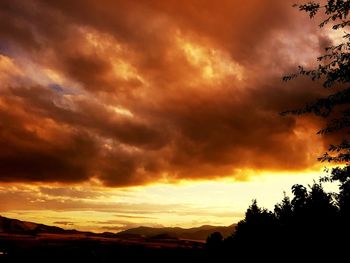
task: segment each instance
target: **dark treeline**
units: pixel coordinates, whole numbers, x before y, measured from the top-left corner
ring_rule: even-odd
[[[291,198],[285,195],[281,202],[275,205],[274,211],[270,211],[264,208],[259,207],[255,199],[247,210],[244,219],[238,223],[235,233],[231,236],[225,239],[217,232],[210,235],[207,240],[207,249],[213,255],[227,255],[231,254],[238,258],[243,257],[247,259],[252,258],[263,258],[267,255],[271,260],[273,256],[283,255],[292,258],[308,257],[317,258],[329,257],[335,259],[336,257],[347,256],[349,246],[350,228],[349,224],[350,220],[350,176],[335,178],[333,175],[323,178],[318,182],[314,182],[312,186],[294,185],[292,188],[293,197]],[[331,180],[339,184],[339,192],[335,193],[328,193],[323,189],[322,182]]]

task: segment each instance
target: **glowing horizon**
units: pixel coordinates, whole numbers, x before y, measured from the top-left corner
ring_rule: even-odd
[[[74,229],[99,232],[117,232],[127,229],[140,226],[161,227],[181,227],[188,228],[209,225],[227,226],[236,223],[244,217],[245,211],[255,198],[262,207],[273,210],[274,206],[283,196],[284,192],[291,197],[291,185],[296,184],[312,185],[313,180],[318,180],[323,171],[314,171],[306,174],[302,173],[269,174],[259,175],[253,180],[242,182],[237,182],[227,179],[213,181],[187,182],[172,184],[157,183],[152,185],[146,186],[129,187],[121,189],[117,189],[93,186],[66,186],[52,185],[43,187],[38,184],[28,187],[28,185],[8,184],[5,188],[0,186],[0,191],[3,196],[15,194],[19,197],[15,200],[5,200],[11,209],[2,208],[0,214],[6,217],[58,226],[67,229]],[[23,199],[31,202],[31,207],[23,209]]]
[[[338,40],[326,30],[318,30],[316,23],[291,7],[293,0],[283,1],[278,0],[224,1],[216,3],[209,0],[136,1],[132,0],[105,1],[89,0],[66,1],[20,0],[4,1],[0,4],[0,21],[9,26],[0,29],[0,195],[3,201],[0,207],[0,215],[63,227],[97,231],[112,230],[116,231],[139,225],[192,227],[204,224],[229,225],[240,220],[252,199],[257,198],[261,205],[271,208],[294,183],[310,183],[322,173],[322,166],[316,158],[324,152],[329,142],[329,138],[315,135],[324,121],[311,116],[279,116],[280,111],[298,107],[320,95],[317,83],[310,83],[301,78],[286,84],[281,81],[282,76],[295,70],[298,64],[313,65],[314,59],[327,44]]]

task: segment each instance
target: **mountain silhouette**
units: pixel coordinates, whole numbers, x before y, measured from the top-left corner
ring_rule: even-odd
[[[199,227],[189,228],[172,227],[156,228],[140,226],[141,227],[133,228],[117,233],[111,233],[107,232],[101,233],[97,233],[74,230],[66,230],[59,227],[18,220],[19,219],[12,219],[0,216],[0,233],[7,234],[12,234],[35,235],[47,233],[50,234],[68,234],[66,235],[79,234],[89,236],[128,239],[136,238],[155,239],[185,239],[197,241],[205,241],[210,234],[214,232],[220,232],[225,237],[231,236],[235,229],[236,225],[227,226],[218,226],[204,225]]]
[[[27,234],[48,233],[65,233],[67,230],[54,226],[49,226],[42,224],[38,224],[36,223],[23,221],[15,219],[12,219],[0,216],[0,233],[17,234]]]
[[[116,237],[125,238],[134,238],[132,237],[138,238],[142,237],[143,238],[153,238],[159,236],[165,236],[169,238],[186,239],[190,240],[205,241],[210,234],[214,232],[219,232],[225,237],[231,236],[235,229],[236,225],[234,224],[230,226],[217,226],[205,225],[198,227],[191,228],[169,227],[158,228],[146,227],[143,226],[122,231],[116,234]]]
[[[88,236],[109,237],[114,237],[114,234],[106,232],[97,234],[92,232],[80,231],[74,229],[68,230],[58,227],[54,226],[50,226],[38,223],[23,221],[17,219],[13,219],[0,216],[0,234],[12,234],[27,235],[50,234],[67,234],[65,235],[79,234]]]

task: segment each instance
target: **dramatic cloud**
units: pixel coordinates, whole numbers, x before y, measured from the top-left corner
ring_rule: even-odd
[[[314,134],[320,121],[310,118],[298,119],[278,116],[279,111],[299,106],[321,93],[316,84],[303,79],[287,84],[281,82],[282,75],[293,71],[297,64],[310,64],[319,51],[330,42],[325,33],[318,32],[315,24],[291,7],[292,1],[268,0],[243,1],[239,0],[212,1],[206,0],[178,1],[94,1],[79,1],[4,0],[0,4],[0,104],[0,182],[53,182],[68,183],[95,182],[110,186],[131,186],[163,181],[170,182],[185,179],[208,179],[220,177],[230,177],[239,180],[248,179],[243,170],[270,171],[286,171],[312,169],[316,164],[316,158],[323,150],[326,143]],[[70,195],[89,198],[91,194],[43,187],[40,191],[51,196]]]

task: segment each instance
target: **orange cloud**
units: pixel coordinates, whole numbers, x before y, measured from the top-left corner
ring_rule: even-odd
[[[298,106],[318,95],[317,85],[302,80],[286,85],[281,82],[281,76],[293,69],[298,61],[308,63],[330,39],[305,24],[303,16],[289,6],[293,1],[199,1],[49,1],[33,0],[24,2],[17,0],[0,2],[0,23],[8,25],[0,28],[0,69],[4,69],[0,75],[0,147],[0,182],[62,182],[66,183],[96,181],[111,186],[129,186],[161,181],[173,181],[185,179],[204,179],[228,176],[242,180],[240,171],[246,169],[283,171],[308,169],[315,166],[318,152],[309,152],[314,145],[320,150],[324,149],[324,141],[314,135],[315,120],[310,118],[298,122],[292,117],[281,118],[277,112]],[[288,39],[299,39],[292,42]]]

